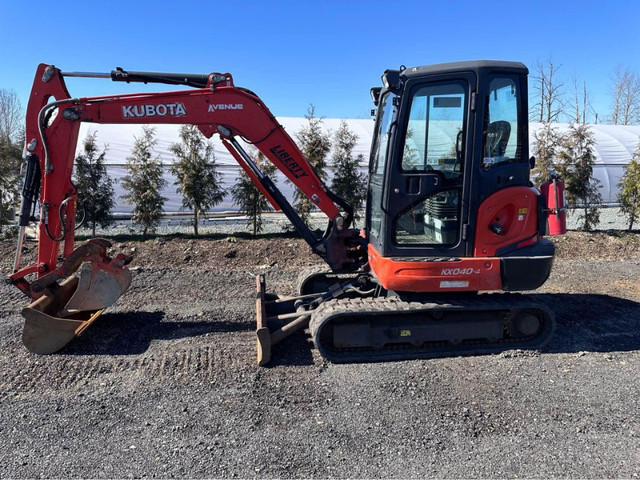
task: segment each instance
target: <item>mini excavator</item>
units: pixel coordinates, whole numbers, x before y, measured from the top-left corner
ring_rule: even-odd
[[[24,311],[23,343],[32,353],[55,353],[80,334],[126,291],[132,281],[125,255],[108,256],[109,240],[93,239],[76,248],[74,244],[77,192],[71,178],[80,122],[132,124],[194,124],[208,139],[215,134],[276,210],[282,211],[314,252],[326,262],[328,269],[302,277],[296,297],[285,297],[267,293],[264,276],[258,276],[256,293],[258,364],[269,362],[273,346],[297,330],[308,328],[319,352],[331,362],[357,362],[499,352],[511,348],[540,349],[552,335],[556,319],[548,307],[518,292],[540,287],[550,275],[555,248],[545,236],[566,232],[563,184],[556,176],[537,190],[529,180],[534,161],[528,154],[527,68],[519,62],[472,61],[384,71],[381,86],[370,89],[376,116],[370,159],[365,229],[352,228],[354,208],[326,187],[288,134],[254,92],[235,86],[231,73],[191,74],[125,71],[121,67],[108,73],[64,72],[50,64],[38,66],[26,114],[25,174],[14,273],[7,279],[31,299]],[[238,139],[255,146],[329,219],[325,234],[317,236],[300,218],[293,207],[245,151]],[[97,77],[119,82],[159,83],[192,87],[177,91],[71,98],[65,85],[64,77]],[[38,222],[38,256],[34,264],[21,266],[25,231],[31,220]]]

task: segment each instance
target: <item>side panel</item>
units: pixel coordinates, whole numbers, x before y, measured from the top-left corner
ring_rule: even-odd
[[[368,247],[370,268],[383,287],[389,290],[408,292],[441,292],[464,291],[500,290],[502,286],[499,258],[458,258],[454,259],[422,258],[408,259],[410,258],[397,259],[393,257],[383,257],[371,243]]]
[[[534,188],[519,186],[505,188],[494,193],[482,202],[477,212],[477,223],[474,244],[474,257],[497,256],[503,254],[505,249],[515,250],[520,243],[528,241],[537,241],[538,231],[538,193]]]

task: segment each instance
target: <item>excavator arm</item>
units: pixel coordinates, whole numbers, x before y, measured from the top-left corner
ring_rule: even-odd
[[[219,134],[223,144],[274,206],[284,212],[304,239],[310,244],[314,252],[322,256],[334,271],[350,270],[361,266],[364,258],[356,232],[349,229],[354,209],[334,194],[324,185],[292,139],[260,99],[248,90],[234,86],[232,77],[229,73],[201,75],[114,71],[109,75],[114,81],[180,84],[199,87],[194,89],[159,93],[140,93],[71,99],[64,82],[64,76],[108,76],[104,74],[65,73],[52,66],[41,64],[37,70],[27,112],[27,163],[29,167],[19,225],[24,228],[28,222],[37,191],[40,187],[40,239],[37,264],[20,269],[20,255],[18,251],[12,280],[26,288],[20,281],[26,273],[37,272],[40,276],[56,268],[60,243],[64,242],[63,258],[68,257],[74,249],[73,243],[76,190],[72,182],[73,162],[81,122],[120,124],[194,124],[208,138]],[[237,141],[238,137],[253,145],[280,170],[330,219],[325,237],[317,238],[300,218],[279,190],[259,169]]]
[[[247,89],[236,87],[229,72],[203,75],[149,72],[128,72],[118,68],[109,74],[66,73],[51,65],[41,64],[37,69],[26,114],[26,172],[19,223],[20,228],[13,273],[9,280],[35,301],[47,304],[38,310],[34,324],[56,323],[62,316],[76,315],[88,304],[93,313],[113,303],[128,286],[131,280],[122,254],[111,260],[107,255],[108,242],[101,239],[92,240],[78,249],[74,246],[75,215],[77,192],[72,180],[74,157],[81,122],[104,124],[193,124],[208,138],[219,134],[223,144],[276,209],[281,210],[311,247],[336,272],[355,270],[367,262],[364,241],[350,225],[353,217],[353,207],[331,192],[320,179],[295,143],[257,95]],[[264,175],[243,148],[238,138],[254,146],[330,219],[325,234],[318,239],[270,179]],[[109,78],[114,81],[188,85],[193,89],[156,93],[138,93],[78,98],[70,97],[63,78],[69,76]],[[37,198],[40,205],[38,252],[36,263],[21,266],[25,230],[33,215]],[[84,263],[91,263],[92,268],[76,287],[85,289],[81,295],[72,288],[61,288],[60,280],[68,277]],[[58,290],[64,290],[65,301],[60,304]],[[47,345],[32,350],[50,350],[53,346]],[[43,332],[32,332],[32,337],[43,337]],[[34,311],[26,307],[26,320]],[[41,319],[41,312],[53,319]],[[36,273],[37,280],[26,279]],[[63,261],[58,266],[60,253]]]

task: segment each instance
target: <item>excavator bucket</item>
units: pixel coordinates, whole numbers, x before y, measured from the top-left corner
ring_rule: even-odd
[[[80,273],[78,286],[72,297],[68,301],[63,312],[64,316],[84,311],[93,311],[106,308],[116,302],[129,287],[131,282],[131,275],[128,269],[124,268],[112,271],[106,270],[93,263],[86,263],[82,265]]]
[[[106,256],[107,243],[103,240],[96,241],[92,240],[74,251],[63,263],[61,267],[34,282],[36,289],[41,291],[41,296],[21,311],[25,321],[23,336],[23,343],[30,352],[41,354],[49,354],[58,351],[74,338],[79,335],[127,290],[131,282],[131,272],[124,266],[125,258],[122,254],[112,259]],[[78,275],[72,275],[80,268]]]

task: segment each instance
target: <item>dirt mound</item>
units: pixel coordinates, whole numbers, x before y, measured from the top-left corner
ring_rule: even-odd
[[[558,258],[571,259],[610,259],[633,258],[640,258],[640,234],[634,233],[617,231],[599,232],[589,232],[569,231],[566,235],[553,237],[549,237],[556,245],[557,249],[556,254]]]
[[[252,268],[262,266],[279,266],[297,268],[321,263],[320,259],[311,253],[310,248],[303,240],[296,238],[244,238],[231,236],[223,239],[211,239],[159,238],[143,242],[119,242],[115,244],[115,250],[133,256],[132,265],[153,268],[178,266],[190,270],[204,270],[238,268]]]

